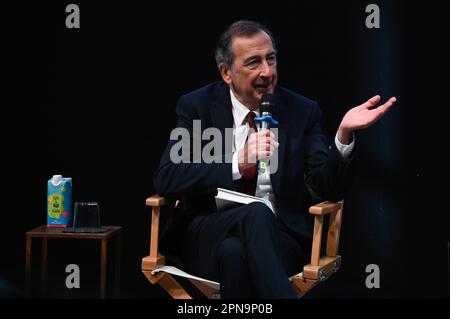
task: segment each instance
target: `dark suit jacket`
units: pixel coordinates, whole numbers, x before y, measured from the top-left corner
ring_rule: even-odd
[[[278,129],[279,154],[277,171],[270,175],[279,218],[293,231],[307,237],[312,237],[312,219],[308,212],[308,206],[312,203],[311,190],[322,200],[338,201],[342,199],[351,178],[352,157],[345,161],[337,150],[334,141],[329,146],[321,127],[321,112],[317,103],[282,87],[277,87],[273,95],[275,106],[272,116],[279,122]],[[235,183],[232,178],[231,154],[213,154],[222,158],[222,163],[184,163],[174,164],[170,158],[170,150],[177,141],[169,141],[162,158],[154,180],[156,191],[161,195],[181,199],[181,205],[171,216],[162,235],[166,232],[179,235],[188,219],[199,213],[214,213],[215,207],[214,197],[217,187],[235,190]],[[201,120],[201,128],[215,127],[221,130],[223,138],[222,146],[225,150],[225,128],[233,128],[232,107],[229,88],[224,82],[215,82],[181,97],[176,108],[178,122],[177,126],[185,128],[192,134],[193,120]],[[210,141],[201,141],[202,147]]]

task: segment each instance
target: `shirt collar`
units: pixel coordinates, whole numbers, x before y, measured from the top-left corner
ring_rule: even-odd
[[[230,88],[230,93],[232,106],[232,110],[234,121],[235,128],[241,126],[244,122],[245,118],[250,110],[239,101],[238,100],[235,96],[232,90]],[[253,112],[257,115],[255,116],[259,116],[259,108],[255,109]]]

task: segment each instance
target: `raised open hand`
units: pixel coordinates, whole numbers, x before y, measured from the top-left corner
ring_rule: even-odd
[[[376,108],[374,108],[381,99],[380,95],[376,95],[364,103],[351,109],[347,112],[343,118],[339,127],[338,134],[338,138],[341,143],[345,144],[349,144],[351,141],[351,135],[353,131],[369,127],[380,119],[389,109],[396,101],[396,97],[391,97],[387,102],[380,106]]]

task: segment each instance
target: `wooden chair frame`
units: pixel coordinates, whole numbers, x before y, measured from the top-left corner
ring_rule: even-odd
[[[303,267],[303,272],[293,276],[290,279],[295,290],[299,298],[303,297],[307,292],[319,283],[324,281],[339,269],[341,262],[341,256],[338,255],[339,241],[343,207],[343,201],[336,203],[326,201],[310,207],[309,213],[314,215],[315,220],[314,225],[312,247],[310,264]],[[158,195],[154,195],[146,199],[146,205],[152,207],[150,242],[150,254],[142,259],[141,269],[146,278],[153,284],[159,284],[172,298],[179,299],[192,299],[188,292],[182,287],[172,274],[165,270],[165,257],[159,254],[158,249],[160,209],[166,202],[165,198]],[[203,293],[208,298],[216,298],[220,297],[219,287],[206,283],[203,279],[196,277],[188,276],[189,281]],[[324,218],[327,214],[330,218],[326,243],[326,254],[321,257],[321,248]]]

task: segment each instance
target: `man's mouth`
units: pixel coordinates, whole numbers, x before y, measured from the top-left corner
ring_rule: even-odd
[[[256,83],[255,88],[259,89],[266,90],[269,88],[272,83],[270,82],[271,83],[261,84],[257,84]]]

